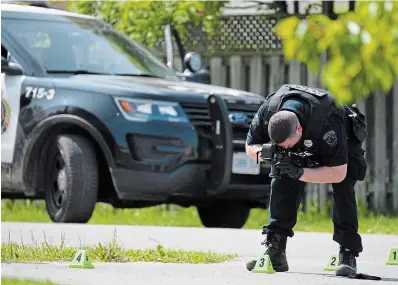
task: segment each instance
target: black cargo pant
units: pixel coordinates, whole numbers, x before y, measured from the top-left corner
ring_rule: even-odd
[[[347,176],[341,183],[336,184],[332,184],[333,190],[333,215],[334,231],[333,240],[346,248],[351,249],[357,252],[363,252],[362,243],[360,235],[358,233],[358,224],[357,209],[354,188],[356,181]],[[281,179],[273,179],[271,185],[270,214],[269,224],[263,228],[271,231],[275,231],[287,236],[292,237],[294,234],[292,230],[297,221],[297,214],[300,203],[303,196],[306,183],[286,176]]]
[[[358,175],[363,177],[363,170],[366,171],[366,162],[358,149],[354,150],[351,148],[351,154],[349,158],[347,174],[345,179],[339,183],[332,184],[333,190],[333,217],[334,229],[333,240],[344,247],[355,251],[359,253],[363,250],[361,237],[358,233],[358,220],[357,209],[354,186],[356,184]],[[271,195],[269,207],[270,213],[269,224],[263,227],[267,231],[275,231],[287,236],[292,237],[294,234],[292,230],[297,221],[297,214],[305,189],[306,183],[296,179],[293,179],[286,175],[279,179],[273,178],[271,182]],[[358,169],[362,169],[360,174],[356,173]]]

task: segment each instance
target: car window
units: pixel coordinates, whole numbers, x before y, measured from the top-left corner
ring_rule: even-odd
[[[132,40],[126,37],[109,25],[93,19],[67,17],[68,21],[56,21],[21,19],[2,19],[4,26],[6,26],[12,36],[47,70],[62,70],[66,71],[85,70],[90,72],[112,74],[118,73],[139,75],[141,74],[178,79],[174,70],[170,69],[166,65],[147,50]]]

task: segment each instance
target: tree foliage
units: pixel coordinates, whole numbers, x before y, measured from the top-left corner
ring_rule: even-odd
[[[343,14],[336,20],[331,20],[325,15],[311,15],[303,19],[293,16],[287,17],[279,22],[275,28],[276,33],[281,39],[283,43],[283,51],[286,59],[305,63],[312,73],[321,76],[322,84],[334,94],[340,103],[355,101],[358,97],[366,97],[370,94],[381,89],[385,92],[389,92],[393,86],[395,79],[398,75],[398,2],[390,1],[358,1],[354,11]],[[324,52],[328,55],[325,66],[321,69],[321,56]]]
[[[164,37],[163,27],[168,24],[174,26],[183,41],[187,39],[187,37],[190,33],[190,27],[201,27],[211,40],[214,35],[220,20],[221,13],[221,9],[227,1],[178,1],[174,0],[172,1],[74,1],[70,1],[68,5],[68,10],[71,11],[95,16],[111,24],[121,31],[148,48],[152,48],[156,42]]]

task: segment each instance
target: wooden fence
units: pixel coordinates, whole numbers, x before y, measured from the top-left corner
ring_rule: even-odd
[[[253,92],[264,96],[277,89],[283,83],[294,83],[318,87],[322,87],[320,80],[307,70],[305,66],[296,62],[286,62],[283,57],[282,50],[282,44],[272,30],[279,19],[274,15],[242,15],[224,16],[219,29],[220,33],[213,41],[206,41],[203,34],[194,35],[184,44],[187,51],[196,51],[204,57],[205,67],[210,71],[212,84]],[[364,144],[368,166],[366,181],[358,182],[356,186],[357,198],[370,209],[383,212],[390,211],[398,213],[398,79],[392,90],[387,94],[380,92],[373,94],[367,98],[358,100],[357,104],[367,117],[369,135]],[[332,199],[332,186],[325,184],[308,184],[305,201],[316,204],[322,209],[326,206],[327,202]],[[165,60],[164,41],[160,41],[152,51],[157,55]],[[180,58],[175,58],[173,67],[182,72]],[[177,48],[174,43],[174,50],[177,54]],[[213,54],[209,50],[216,50]]]
[[[368,166],[368,172],[365,181],[358,182],[356,186],[357,199],[371,210],[384,212],[388,211],[398,213],[398,79],[393,89],[387,94],[379,92],[356,102],[360,109],[367,117],[369,135],[364,144]],[[206,68],[211,72],[211,84],[253,92],[264,96],[275,90],[283,83],[294,83],[322,87],[320,80],[307,70],[305,66],[296,62],[286,62],[281,55],[253,55],[243,56],[238,55],[218,56],[206,58],[205,62]],[[305,201],[317,205],[322,209],[326,206],[328,200],[332,199],[332,187],[328,184],[307,184]],[[174,63],[180,70],[180,61],[176,59]]]

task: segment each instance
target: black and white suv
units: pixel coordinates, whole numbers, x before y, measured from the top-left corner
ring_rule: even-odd
[[[2,52],[2,198],[16,198],[45,199],[49,216],[55,222],[86,222],[90,219],[96,202],[105,202],[121,208],[140,207],[169,203],[197,207],[203,225],[207,227],[243,227],[252,207],[267,208],[269,196],[269,169],[248,158],[244,148],[248,127],[263,99],[260,95],[237,90],[183,80],[170,68],[144,48],[106,23],[92,17],[59,10],[19,5],[2,4]],[[197,57],[190,67],[197,65]]]

